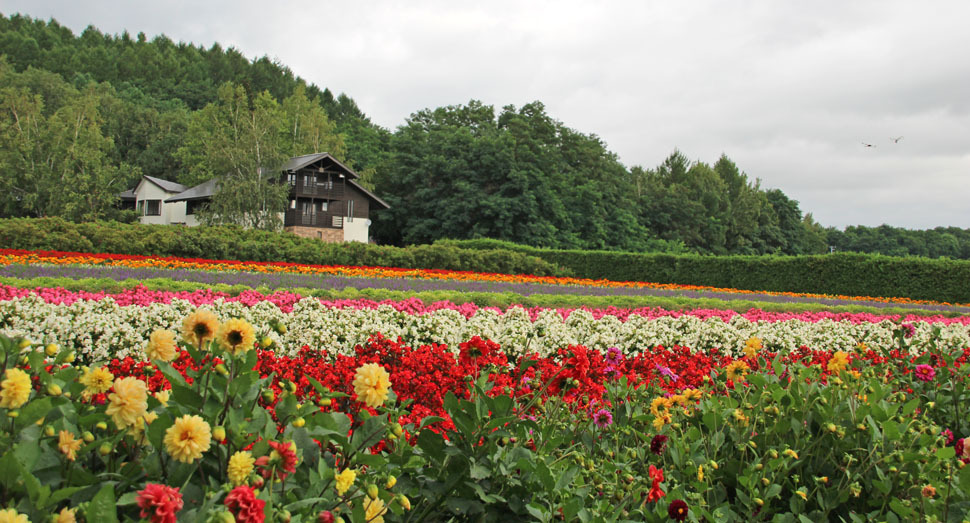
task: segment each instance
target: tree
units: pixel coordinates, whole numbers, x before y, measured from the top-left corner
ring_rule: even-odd
[[[217,100],[194,114],[189,124],[185,145],[178,149],[178,155],[189,170],[187,176],[179,181],[188,185],[201,183],[214,177],[219,180],[219,188],[208,207],[200,213],[199,220],[209,224],[234,224],[246,227],[275,230],[281,226],[280,214],[285,208],[289,188],[279,182],[279,168],[287,157],[280,138],[283,133],[283,119],[278,104],[268,92],[260,93],[250,105],[245,89],[240,86],[228,83],[219,88]]]

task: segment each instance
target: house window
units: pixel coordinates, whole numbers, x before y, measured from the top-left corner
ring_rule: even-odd
[[[302,201],[302,211],[304,215],[315,215],[316,210],[316,206],[314,205],[312,201]]]
[[[319,189],[324,189],[329,190],[333,188],[333,183],[328,174],[325,178],[323,174],[318,174],[316,184]]]
[[[186,215],[193,215],[197,214],[202,207],[204,202],[200,201],[191,201],[186,201]]]
[[[353,220],[354,206],[354,200],[348,200],[348,209],[347,220],[348,222],[352,222]]]
[[[329,201],[323,200],[320,204],[320,212],[324,212],[328,211],[329,205]]]
[[[144,216],[160,216],[161,204],[161,200],[145,200],[145,208]]]
[[[144,204],[145,204],[144,200],[139,200],[141,201],[137,201],[136,209],[138,214],[140,215],[144,215]]]
[[[304,187],[308,187],[313,183],[313,179],[312,175],[306,174],[305,174],[303,178],[303,185]]]
[[[291,210],[295,210],[296,208],[296,200],[291,198],[289,207]]]
[[[288,173],[287,178],[287,182],[292,186],[296,186],[297,176],[296,174],[291,172],[292,173]]]

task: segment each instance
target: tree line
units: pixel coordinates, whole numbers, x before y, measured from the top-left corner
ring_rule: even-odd
[[[276,228],[275,213],[286,205],[285,189],[271,182],[261,167],[280,165],[288,156],[327,151],[359,172],[364,184],[392,206],[373,216],[372,235],[381,243],[399,245],[429,243],[441,238],[495,238],[539,247],[722,254],[803,254],[846,251],[970,259],[970,231],[953,227],[921,231],[882,227],[824,228],[780,189],[765,190],[724,154],[712,163],[691,159],[676,149],[656,167],[624,166],[597,136],[573,130],[548,115],[541,101],[497,109],[479,102],[416,111],[392,132],[371,123],[351,98],[307,83],[282,64],[265,58],[249,60],[236,50],[215,44],[208,49],[159,37],[107,35],[90,26],[78,36],[56,22],[14,15],[0,20],[0,189],[8,196],[0,204],[1,216],[61,216],[75,221],[128,218],[116,208],[116,196],[146,174],[191,186],[216,177],[224,188],[201,216],[213,223],[247,220],[248,227]]]

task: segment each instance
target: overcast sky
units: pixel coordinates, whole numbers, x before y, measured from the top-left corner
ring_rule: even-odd
[[[490,1],[283,1],[183,2],[3,0],[0,11],[54,19],[78,33],[90,24],[109,34],[144,32],[149,38],[162,33],[176,41],[236,48],[249,58],[274,57],[311,83],[350,95],[374,122],[394,131],[414,111],[478,99],[497,108],[540,100],[552,117],[581,132],[598,135],[626,166],[656,167],[676,148],[692,159],[713,163],[723,153],[765,188],[780,188],[824,226],[888,224],[907,228],[970,227],[970,30],[970,2],[897,0],[785,2],[781,1]]]

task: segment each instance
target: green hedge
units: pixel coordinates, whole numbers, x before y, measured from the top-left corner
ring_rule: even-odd
[[[57,218],[29,219],[0,219],[0,247],[16,249],[170,256],[190,258],[259,261],[280,261],[298,263],[334,265],[355,265],[479,271],[510,274],[560,275],[567,274],[548,262],[531,255],[504,249],[479,250],[462,248],[450,245],[422,245],[403,248],[365,244],[356,242],[328,243],[291,234],[243,229],[236,227],[195,227],[131,224],[112,222],[73,223]]]
[[[900,297],[958,303],[970,303],[970,261],[846,253],[800,256],[705,256],[693,254],[635,253],[541,249],[492,240],[445,240],[434,243],[459,248],[482,249],[500,248],[539,257],[557,266],[569,269],[578,277],[624,281],[638,281],[709,286],[753,290],[799,292],[855,296]]]

